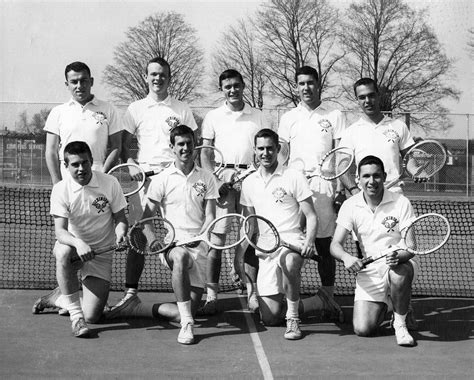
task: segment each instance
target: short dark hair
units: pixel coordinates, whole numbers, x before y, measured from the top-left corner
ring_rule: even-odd
[[[182,136],[189,135],[191,136],[194,143],[195,143],[195,138],[194,131],[189,127],[185,125],[179,125],[170,130],[170,142],[173,146],[175,144],[175,140],[176,136]]]
[[[227,69],[220,74],[219,79],[219,87],[220,89],[222,85],[222,81],[227,79],[234,78],[238,78],[241,82],[241,83],[245,85],[242,75],[237,70],[233,69]]]
[[[169,75],[171,78],[171,68],[169,64],[164,58],[160,57],[153,57],[155,58],[151,58],[147,63],[145,71],[145,74],[148,74],[148,66],[152,63],[157,63],[163,67],[166,67],[168,70]]]
[[[256,147],[256,143],[258,138],[271,138],[275,144],[276,145],[278,146],[279,142],[279,138],[278,134],[274,131],[268,128],[264,128],[264,129],[259,130],[256,134],[254,138],[254,144]]]
[[[93,159],[91,150],[89,146],[86,142],[82,141],[72,141],[65,146],[64,151],[64,160],[67,164],[68,162],[68,155],[77,155],[87,153],[92,163],[92,159]]]
[[[365,157],[359,162],[357,170],[358,175],[360,175],[360,171],[362,166],[367,165],[377,165],[381,169],[384,174],[385,172],[384,165],[382,160],[378,157],[371,155]]]
[[[67,76],[68,72],[73,71],[77,72],[86,71],[86,72],[90,78],[91,77],[91,73],[90,69],[86,64],[82,62],[76,61],[77,62],[73,62],[67,65],[65,69],[65,76],[66,80],[68,79]]]
[[[364,86],[373,85],[375,92],[378,93],[378,87],[375,81],[371,78],[363,77],[365,78],[361,78],[354,83],[353,88],[355,96],[357,96],[357,92],[356,91],[357,87],[362,86]]]
[[[296,69],[294,78],[296,83],[298,82],[298,79],[297,79],[299,75],[310,75],[314,77],[315,81],[317,81],[319,80],[319,76],[317,70],[314,68],[310,66],[303,66]]]

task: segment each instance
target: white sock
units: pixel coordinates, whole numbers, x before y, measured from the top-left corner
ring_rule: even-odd
[[[134,288],[127,288],[126,291],[127,294],[130,295],[137,295],[138,293],[138,289]]]
[[[191,300],[187,300],[189,301],[177,302],[177,305],[181,320],[181,326],[184,326],[188,323],[192,323],[193,325],[194,321],[192,316],[191,305]]]
[[[218,291],[218,283],[208,283],[206,284],[207,292],[207,301],[215,300],[217,299]]]
[[[288,299],[287,300],[287,306],[286,319],[291,319],[289,318],[295,319],[299,318],[298,308],[299,306],[300,300],[292,301]]]
[[[394,311],[393,313],[394,315],[394,325],[400,326],[406,324],[406,319],[407,313],[402,315]]]
[[[84,318],[83,312],[81,307],[80,300],[79,291],[69,295],[61,295],[63,296],[66,307],[70,315],[70,320],[73,321],[80,318]]]
[[[55,306],[56,306],[63,309],[67,309],[68,302],[67,301],[65,298],[65,296],[61,294],[57,299],[55,302]]]

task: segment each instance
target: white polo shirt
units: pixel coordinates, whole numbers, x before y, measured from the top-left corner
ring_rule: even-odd
[[[401,231],[408,226],[411,221],[416,217],[412,206],[409,200],[404,195],[385,190],[382,201],[373,212],[364,200],[362,191],[346,200],[339,211],[337,220],[337,224],[355,233],[360,244],[364,257],[379,255],[383,250],[400,242],[401,236]]]
[[[108,137],[113,134],[121,131],[123,127],[116,109],[110,104],[104,101],[98,99],[94,96],[92,100],[83,106],[72,99],[68,102],[53,108],[48,117],[45,124],[44,130],[48,132],[59,136],[60,142],[59,159],[63,161],[63,154],[65,146],[70,142],[75,141],[83,141],[87,143],[91,150],[93,159],[100,167],[104,164],[107,154]]]
[[[190,108],[187,104],[169,96],[161,102],[157,102],[149,96],[145,98],[131,103],[127,109],[124,121],[124,129],[130,133],[136,135],[138,142],[138,162],[154,166],[161,166],[162,163],[174,162],[174,157],[169,146],[170,142],[170,133],[171,129],[179,125],[185,125],[194,130],[198,129]]]
[[[70,175],[53,186],[50,204],[50,215],[68,218],[68,230],[75,236],[81,239],[94,249],[101,248],[115,243],[115,224],[112,213],[116,213],[125,208],[127,204],[121,188],[116,178],[104,173],[94,171],[91,180],[87,185],[83,186],[74,181]]]
[[[204,118],[202,126],[202,137],[205,139],[214,140],[214,146],[222,152],[226,164],[244,164],[248,165],[252,163],[253,159],[254,136],[259,130],[267,127],[263,114],[260,110],[255,109],[245,104],[243,110],[236,112],[230,110],[228,106],[225,104],[219,108],[209,111]]]
[[[304,171],[311,172],[317,168],[323,155],[333,148],[333,140],[341,138],[343,132],[346,127],[346,121],[342,112],[324,104],[320,104],[316,109],[310,110],[300,103],[298,106],[287,112],[281,118],[278,131],[279,137],[290,143],[290,155],[289,166],[300,169],[304,166]]]
[[[176,230],[177,238],[180,238],[180,232],[186,232],[187,235],[198,233],[202,227],[205,217],[205,212],[204,201],[219,198],[217,184],[213,174],[206,170],[196,166],[187,176],[173,164],[159,174],[153,177],[147,192],[148,198],[152,200],[160,203],[162,215],[171,222]]]
[[[387,174],[387,183],[399,177],[400,165],[400,151],[406,149],[415,143],[405,123],[400,120],[395,119],[385,116],[377,125],[367,118],[364,116],[346,129],[340,142],[340,146],[346,146],[355,150],[355,159],[357,166],[361,159],[369,155],[375,156],[381,159],[384,164],[385,170]]]
[[[253,207],[256,213],[270,220],[281,234],[300,232],[300,222],[299,205],[298,203],[312,196],[307,180],[301,172],[283,166],[279,164],[276,170],[266,182],[261,173],[261,168],[249,176],[243,181],[240,202],[243,206]]]

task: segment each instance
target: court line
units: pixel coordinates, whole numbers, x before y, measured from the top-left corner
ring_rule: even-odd
[[[253,345],[258,361],[260,367],[265,380],[272,380],[274,379],[269,362],[264,350],[263,345],[260,339],[254,322],[251,316],[251,311],[246,311],[247,307],[244,300],[247,297],[243,296],[239,297],[239,298],[248,328],[249,328],[249,334],[252,341]]]

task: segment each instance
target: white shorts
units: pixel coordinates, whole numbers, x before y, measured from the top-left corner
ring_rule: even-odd
[[[376,263],[368,266],[362,271],[358,273],[356,280],[355,296],[354,299],[356,301],[361,300],[365,301],[382,302],[388,305],[389,303],[390,288],[389,267],[384,263]],[[409,261],[412,265],[414,273],[413,283],[416,279],[419,271],[419,265],[416,260],[410,259]]]
[[[270,296],[278,294],[284,294],[282,278],[283,274],[282,273],[281,263],[282,255],[291,251],[288,248],[282,247],[269,256],[263,257],[259,256],[259,266],[257,278],[257,287],[259,296]],[[303,245],[304,239],[301,234],[296,235],[292,233],[292,236],[286,234],[283,239],[287,242],[297,245]]]
[[[309,182],[310,188],[313,193],[312,198],[317,217],[317,238],[321,238],[332,237],[334,233],[336,224],[336,214],[334,208],[335,184],[331,181],[327,181],[317,177],[313,177]]]

